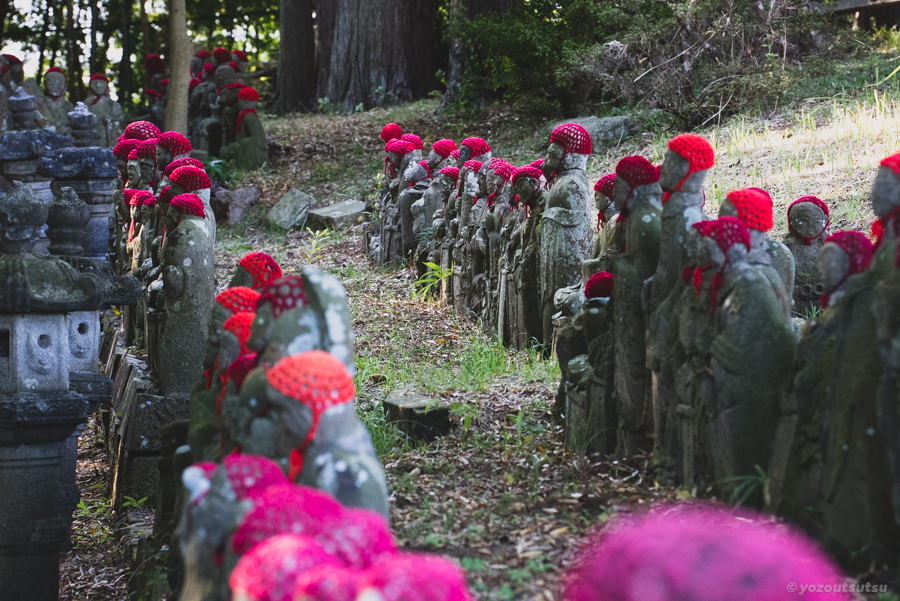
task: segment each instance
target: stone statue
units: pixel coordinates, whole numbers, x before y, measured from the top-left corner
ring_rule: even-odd
[[[10,96],[20,87],[24,84],[24,67],[22,61],[17,56],[9,54],[2,54],[2,66],[5,67],[3,74],[0,80]]]
[[[533,344],[549,346],[553,341],[544,338],[544,323],[541,290],[542,271],[541,258],[541,216],[547,204],[547,193],[540,183],[542,175],[539,169],[532,167],[523,167],[516,170],[512,180],[519,203],[525,208],[526,220],[519,229],[513,252],[514,256],[513,275],[514,288],[510,290],[511,302],[515,308],[516,322],[511,326],[516,335],[512,337],[511,344],[514,348],[524,349]]]
[[[453,152],[458,152],[457,146],[453,140],[447,139],[441,139],[434,143],[426,158],[429,168],[432,172],[439,171],[445,167],[450,166],[455,166],[455,160],[451,156]]]
[[[598,211],[597,222],[597,237],[594,243],[590,258],[585,260],[582,265],[582,277],[586,281],[594,274],[604,270],[606,260],[606,256],[613,247],[615,234],[618,230],[616,223],[618,216],[614,201],[614,189],[615,173],[604,175],[594,184],[594,202]]]
[[[188,158],[192,150],[191,142],[184,136],[177,132],[168,131],[160,134],[157,139],[156,158],[156,163],[159,174],[167,171],[169,165],[174,161],[179,159]]]
[[[817,266],[817,258],[827,236],[830,219],[828,205],[814,196],[804,196],[793,202],[789,207],[787,213],[789,233],[783,238],[783,242],[793,255],[796,271],[793,291],[793,309],[796,314],[809,318],[820,307],[820,298],[824,291]]]
[[[238,50],[232,50],[232,61],[238,65],[240,73],[246,73],[249,63],[249,59],[244,51]]]
[[[239,264],[233,277],[228,286],[230,288],[238,286],[248,287],[257,290],[266,287],[273,282],[282,277],[282,270],[278,263],[268,254],[260,252],[254,252],[246,255],[240,259]]]
[[[162,245],[162,274],[165,314],[165,319],[160,327],[157,363],[160,390],[164,395],[188,397],[193,386],[203,375],[202,363],[204,354],[205,328],[215,295],[213,250],[214,240],[206,224],[203,201],[196,194],[182,194],[171,199],[166,216],[166,229]]]
[[[772,202],[768,194],[758,188],[748,188],[730,192],[722,202],[719,209],[719,216],[731,216],[739,218],[748,228],[753,244],[747,259],[750,264],[764,267],[761,272],[767,276],[782,302],[786,316],[790,318],[792,311],[792,301],[790,293],[793,289],[794,275],[795,271],[793,257],[785,245],[779,242],[768,239],[765,234],[773,227]]]
[[[389,123],[384,126],[380,135],[381,140],[386,143],[393,139],[399,139],[403,135],[402,128],[398,124],[394,123]]]
[[[212,56],[210,52],[204,49],[200,49],[194,54],[190,62],[191,73],[192,77],[195,77],[202,73],[203,66],[209,62]]]
[[[232,57],[231,52],[226,49],[222,48],[217,48],[212,52],[213,58],[213,64],[214,68],[218,69],[220,67],[229,65],[230,62],[232,62]]]
[[[553,336],[552,316],[554,312],[553,298],[557,290],[581,283],[581,264],[589,255],[593,242],[590,205],[591,193],[587,179],[586,164],[592,149],[591,138],[585,129],[577,124],[569,123],[558,126],[551,134],[548,155],[543,164],[544,173],[553,173],[553,182],[541,222],[540,243],[541,279],[540,283],[543,339],[546,346]]]
[[[630,156],[622,159],[617,165],[614,187],[615,204],[620,210],[617,226],[624,231],[623,250],[610,255],[611,271],[615,277],[613,300],[615,359],[615,375],[620,431],[620,440],[616,454],[629,456],[641,450],[650,450],[650,435],[653,431],[651,384],[651,374],[646,365],[646,315],[642,308],[643,283],[656,272],[660,253],[660,222],[662,190],[659,184],[660,169],[641,156]]]
[[[45,95],[40,107],[42,112],[48,123],[56,128],[56,134],[67,135],[71,132],[68,123],[68,113],[74,110],[72,103],[67,101],[65,97],[67,86],[67,79],[65,73],[57,67],[51,67],[45,74],[43,79],[45,91]]]
[[[102,74],[92,74],[88,82],[89,95],[84,101],[90,111],[97,116],[99,137],[98,146],[111,147],[115,146],[123,132],[125,121],[124,111],[119,103],[111,100],[109,93],[109,82],[106,76]]]
[[[205,171],[197,167],[191,166],[183,166],[176,169],[171,173],[168,197],[173,198],[182,193],[192,193],[198,196],[204,204],[204,208],[206,227],[212,240],[216,240],[216,221],[210,203],[210,194],[212,183]]]
[[[171,181],[170,178],[173,172],[180,167],[187,166],[191,166],[203,170],[205,167],[202,161],[189,157],[173,159],[165,168],[159,186],[161,188],[170,185]]]
[[[240,90],[238,94],[238,104],[239,112],[235,121],[234,141],[223,147],[220,155],[227,160],[233,161],[236,166],[244,170],[254,170],[264,165],[268,160],[268,148],[264,130],[256,112],[256,106],[259,99],[259,93],[252,88],[247,87]]]
[[[415,155],[415,149],[412,143],[399,139],[391,139],[386,145],[385,171],[389,182],[383,200],[380,236],[381,255],[379,264],[392,264],[402,261],[403,256],[400,218],[398,199],[402,177]]]
[[[162,84],[163,80],[168,78],[168,70],[162,57],[156,53],[149,53],[144,60],[144,66],[147,72],[150,76],[150,83],[149,88],[160,94],[164,93],[164,88]]]
[[[157,182],[156,155],[156,138],[140,141],[129,154],[127,167],[128,173],[128,186],[133,189],[148,190],[152,191]]]

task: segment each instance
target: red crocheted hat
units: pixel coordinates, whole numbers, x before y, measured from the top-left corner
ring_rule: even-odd
[[[814,196],[805,196],[796,200],[790,204],[787,210],[788,222],[788,227],[790,231],[805,241],[808,246],[812,241],[822,235],[830,224],[830,213],[828,205],[820,199]],[[790,214],[791,209],[796,205],[805,202],[812,203],[819,207],[824,213],[826,219],[824,225],[818,233],[810,238],[804,236],[797,232],[791,223]]]
[[[148,196],[144,196],[142,202],[142,206],[157,206],[158,200],[156,196],[149,192],[147,192]]]
[[[255,312],[243,311],[232,315],[227,319],[223,326],[224,330],[231,331],[237,338],[240,344],[242,356],[250,351],[245,347],[250,336],[253,323],[255,316]]]
[[[145,204],[154,205],[156,204],[156,198],[150,191],[140,190],[131,196],[129,203],[132,206],[141,206]]]
[[[232,54],[237,57],[238,61],[243,62],[249,62],[249,60],[245,52],[244,52],[240,50],[232,50]]]
[[[284,312],[303,307],[308,305],[302,279],[294,274],[275,279],[261,289],[261,296],[257,305],[270,304],[273,315],[277,320]],[[257,288],[256,283],[253,288]],[[256,274],[253,279],[256,280]]]
[[[215,301],[227,309],[233,314],[244,312],[255,312],[260,295],[259,292],[251,288],[241,286],[237,286],[224,290],[215,297]]]
[[[647,159],[639,155],[633,155],[622,158],[616,166],[615,175],[627,182],[632,190],[637,187],[654,183],[659,181],[660,173],[660,168],[654,165]]]
[[[145,89],[143,93],[147,96],[153,98],[159,99],[163,96],[158,92],[152,89]]]
[[[123,135],[124,139],[129,139],[146,140],[152,138],[157,138],[161,133],[158,127],[147,121],[137,121],[126,126]]]
[[[282,270],[278,263],[268,254],[261,252],[253,252],[246,255],[240,260],[239,265],[252,275],[254,279],[252,289],[259,289],[282,277]],[[299,285],[302,289],[302,280]]]
[[[273,537],[262,542],[247,553],[239,560],[228,580],[232,594],[237,598],[249,601],[292,601],[297,581],[305,572],[317,566],[326,565],[340,566],[339,561],[328,553],[310,537],[291,533],[285,533]]]
[[[455,563],[438,556],[422,554],[399,553],[389,560],[372,566],[360,583],[360,590],[374,589],[383,601],[404,601],[424,598],[443,601],[470,601],[474,598],[468,589],[464,573]],[[423,597],[423,591],[428,591],[427,597]]]
[[[387,142],[393,139],[399,139],[402,135],[402,129],[398,124],[394,123],[389,123],[384,126],[380,135],[381,139],[385,142]]]
[[[186,166],[192,166],[203,170],[204,165],[200,160],[189,157],[182,157],[174,160],[165,167],[165,174],[168,178],[178,168]]]
[[[702,236],[709,237],[715,240],[726,255],[732,246],[739,243],[744,244],[749,251],[752,245],[749,232],[744,222],[734,217],[727,216],[712,220],[708,220],[697,222],[692,225]]]
[[[764,232],[769,231],[773,226],[773,208],[771,199],[767,194],[757,189],[748,188],[731,191],[726,197],[737,210],[739,219],[749,228]]]
[[[165,148],[174,156],[190,153],[192,150],[192,146],[189,140],[183,135],[177,132],[171,131],[161,133],[157,140],[157,144]]]
[[[432,149],[443,159],[447,159],[451,154],[452,152],[457,150],[457,145],[453,140],[447,139],[440,139],[432,145]]]
[[[473,158],[484,155],[492,150],[484,139],[476,137],[472,137],[463,140],[460,145],[468,147],[470,150],[470,157]]]
[[[67,80],[67,76],[66,74],[63,70],[59,68],[54,66],[55,67],[51,67],[45,72],[45,76],[50,73],[58,73],[62,74]]]
[[[231,62],[231,53],[227,50],[223,48],[218,48],[213,51],[213,57],[218,65],[220,66]]]
[[[343,566],[327,565],[313,567],[298,578],[294,591],[294,599],[301,601],[356,601],[359,593],[359,581],[366,575],[363,571]]]
[[[399,139],[390,139],[385,146],[385,152],[388,152],[396,154],[401,157],[414,151],[415,149],[414,145],[407,141]]]
[[[463,168],[470,171],[479,172],[483,164],[482,161],[479,161],[470,159],[464,163]]]
[[[206,172],[200,168],[192,166],[183,166],[174,170],[169,177],[170,181],[180,187],[186,192],[193,192],[199,190],[211,188],[211,182]]]
[[[530,177],[538,181],[543,177],[543,172],[539,168],[529,165],[524,166],[516,169],[515,170],[512,176],[512,182],[514,183],[518,180],[524,177]]]
[[[123,139],[116,144],[112,151],[116,157],[127,161],[130,152],[134,150],[141,141],[136,139]]]
[[[152,159],[155,163],[156,156],[157,138],[151,138],[139,142],[134,151],[138,158]]]
[[[133,189],[123,189],[123,200],[126,205],[132,206],[131,201],[133,196],[141,190]]]
[[[331,527],[340,519],[344,511],[342,506],[330,496],[323,492],[305,487],[288,484],[270,486],[260,493],[251,496],[253,507],[246,515],[232,537],[231,546],[235,555],[242,555],[251,549],[254,545],[275,535],[287,532],[314,536]]]
[[[603,176],[598,180],[594,186],[594,190],[598,191],[611,200],[614,198],[614,187],[616,175],[614,172]]]
[[[233,61],[229,61],[228,65],[231,67],[234,72],[238,73],[240,72],[240,68],[238,64],[237,63]]]
[[[885,158],[880,162],[880,165],[891,168],[895,174],[900,174],[900,153],[898,153]]]
[[[707,170],[713,167],[715,163],[715,156],[714,151],[710,143],[704,137],[694,134],[682,134],[669,141],[668,148],[672,150],[684,158],[689,162],[689,175],[697,171]]]
[[[862,272],[869,268],[875,248],[873,244],[867,236],[861,232],[857,231],[839,231],[825,238],[825,243],[834,243],[843,249],[847,254],[850,259],[850,264],[848,276]]]
[[[191,78],[190,82],[189,83],[189,91],[192,91],[203,82],[196,78]]]
[[[190,215],[205,218],[204,204],[201,198],[195,194],[189,193],[185,193],[174,197],[170,202],[170,206],[176,208],[181,215]]]
[[[439,173],[447,176],[453,179],[454,183],[458,181],[459,173],[460,171],[458,167],[448,166],[450,167],[445,167],[441,169]]]
[[[144,65],[148,72],[155,74],[165,73],[166,69],[165,63],[159,54],[151,53],[145,56]]]
[[[583,126],[576,123],[565,123],[556,127],[551,134],[550,139],[550,143],[556,143],[563,147],[565,152],[569,153],[589,155],[592,151],[592,142],[590,136]]]
[[[226,379],[234,384],[239,392],[244,381],[251,371],[258,366],[258,354],[254,352],[249,352],[242,355],[228,366],[226,373]]]
[[[423,143],[420,137],[414,134],[410,133],[406,133],[401,136],[401,140],[409,142],[413,145],[415,149],[419,150],[423,149]]]
[[[343,564],[359,569],[364,569],[380,561],[388,560],[398,551],[387,522],[382,515],[366,509],[348,509],[343,512],[339,521],[329,529],[321,531],[315,538],[326,551],[339,558]]]
[[[160,81],[160,85],[163,87],[167,87],[169,84],[169,78],[165,78]]]
[[[586,299],[599,298],[607,298],[612,297],[614,281],[614,276],[610,273],[605,271],[596,273],[589,278],[584,289],[584,294]]]
[[[166,185],[158,193],[157,197],[159,201],[165,203],[169,203],[172,198],[172,194],[171,185]]]
[[[215,72],[215,68],[212,64],[208,63],[203,66],[203,71],[208,78],[210,78],[214,77]]]
[[[455,150],[450,153],[450,157],[458,161],[460,153],[460,151],[459,150]]]
[[[209,58],[212,54],[210,52],[204,49],[201,49],[194,54],[194,56],[203,59]]]
[[[11,65],[18,65],[23,63],[17,56],[10,54],[2,54],[1,56]]]
[[[129,161],[133,161],[131,160],[137,161],[141,158],[137,151],[137,146],[135,146],[135,148],[130,151],[127,157],[128,162]]]
[[[244,87],[238,94],[238,99],[248,101],[259,101],[260,97],[259,93],[254,89],[250,87]]]
[[[265,490],[271,486],[284,485],[288,484],[286,477],[276,462],[264,457],[247,454],[233,453],[225,456],[222,462],[227,474],[228,479],[237,501],[242,501],[247,498],[263,494]]]
[[[503,182],[509,182],[514,174],[516,167],[507,161],[503,159],[495,157],[490,160],[489,168],[494,170],[497,175],[500,176]]]
[[[89,83],[92,81],[97,80],[101,80],[107,83],[109,83],[109,81],[106,75],[102,74],[92,74],[89,79]]]

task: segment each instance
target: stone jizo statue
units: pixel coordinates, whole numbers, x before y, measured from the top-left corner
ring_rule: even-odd
[[[66,100],[67,79],[65,73],[57,67],[51,67],[45,74],[43,79],[45,94],[40,109],[50,125],[56,127],[56,133],[63,135],[69,134],[70,130],[68,123],[68,113],[74,110],[74,105]]]
[[[827,236],[830,222],[829,208],[826,203],[814,196],[804,196],[793,202],[788,209],[787,214],[789,233],[781,240],[793,255],[796,269],[794,287],[792,291],[795,313],[806,316],[819,306],[819,299],[824,292],[817,264],[817,258]]]
[[[125,122],[124,111],[119,103],[112,100],[109,94],[109,80],[104,74],[92,74],[88,84],[89,95],[84,101],[90,111],[98,117],[99,146],[108,147],[114,147],[123,133]],[[159,134],[158,130],[154,135],[146,137],[154,137]]]
[[[264,129],[256,111],[256,106],[259,99],[259,93],[252,88],[247,87],[240,90],[238,94],[238,106],[239,112],[235,121],[234,141],[224,146],[221,152],[222,157],[233,162],[240,168],[246,170],[254,170],[265,164],[268,160],[268,149]]]
[[[229,288],[240,286],[248,287],[257,290],[266,287],[276,280],[281,278],[283,274],[280,265],[269,255],[262,252],[252,252],[241,258],[235,274],[229,284]]]
[[[188,158],[192,150],[191,142],[179,132],[163,132],[157,139],[156,158],[157,169],[160,173],[165,172],[170,164],[175,160],[184,158]]]

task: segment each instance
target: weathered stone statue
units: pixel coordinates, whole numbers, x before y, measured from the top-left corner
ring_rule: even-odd
[[[191,142],[185,137],[181,133],[168,131],[161,134],[157,137],[156,160],[157,167],[159,174],[167,171],[169,165],[174,161],[179,159],[188,158],[192,150]]]
[[[215,295],[213,246],[214,242],[206,225],[203,201],[196,194],[181,194],[170,201],[166,217],[166,229],[162,245],[162,272],[165,318],[160,327],[158,355],[157,359],[159,386],[162,393],[168,396],[189,396],[192,387],[203,375],[202,363],[204,354],[205,328]]]
[[[9,54],[3,54],[1,60],[3,67],[6,67],[0,80],[6,89],[10,97],[15,91],[15,90],[22,86],[25,81],[23,63],[17,56]]]
[[[519,202],[524,208],[526,218],[513,240],[513,287],[510,292],[510,305],[515,317],[511,327],[516,334],[510,341],[514,348],[528,348],[532,343],[549,346],[552,341],[544,339],[543,326],[544,322],[541,298],[541,287],[542,271],[540,245],[541,241],[541,233],[538,227],[541,223],[541,215],[546,207],[548,194],[541,184],[542,175],[539,169],[532,167],[521,167],[514,173],[512,181]]]
[[[450,158],[453,152],[458,152],[457,145],[453,140],[447,139],[441,139],[434,143],[426,159],[431,171],[439,171],[445,167],[450,166],[455,166],[455,159]]]
[[[475,137],[465,139],[460,143],[459,156],[457,160],[458,164],[463,164],[469,160],[473,160],[483,162],[489,162],[492,156],[490,147],[484,139]]]
[[[422,152],[424,148],[423,142],[418,135],[410,133],[403,133],[400,138],[402,140],[411,143],[414,148],[414,155],[411,159],[416,162],[422,159]]]
[[[222,48],[217,48],[212,52],[213,58],[213,65],[216,69],[224,65],[228,65],[232,61],[232,57],[231,52],[226,49]]]
[[[606,256],[612,247],[617,230],[616,225],[618,214],[614,201],[614,189],[615,173],[604,175],[594,184],[594,202],[598,211],[597,224],[597,236],[589,259],[586,259],[582,265],[582,277],[586,282],[593,274],[603,271],[605,267]]]
[[[622,251],[610,255],[611,271],[615,276],[613,299],[616,392],[618,396],[619,435],[618,454],[631,455],[641,450],[649,450],[653,424],[650,370],[646,366],[646,318],[641,301],[645,281],[655,273],[658,265],[660,249],[660,222],[662,190],[659,184],[660,170],[642,156],[630,156],[622,159],[617,166],[614,186],[615,204],[620,210],[617,225],[624,233]]]
[[[229,288],[240,286],[247,287],[257,290],[267,286],[276,280],[282,278],[282,270],[278,263],[268,254],[260,252],[252,252],[241,258],[235,274],[229,284]]]
[[[543,164],[545,173],[551,172],[553,182],[541,222],[540,244],[541,286],[541,307],[543,323],[543,338],[545,346],[553,338],[552,316],[554,312],[553,298],[557,290],[581,283],[581,264],[589,255],[593,242],[590,205],[591,193],[587,179],[586,164],[592,149],[591,138],[585,129],[577,124],[569,123],[558,126],[551,134],[548,155]]]
[[[204,49],[200,49],[193,56],[190,63],[192,77],[197,77],[202,71],[204,65],[209,63],[212,56],[210,52]]]
[[[156,157],[156,138],[140,141],[129,154],[127,167],[128,173],[128,186],[134,189],[149,190],[152,191],[157,182]]]
[[[237,167],[246,170],[254,170],[265,164],[268,160],[268,148],[265,133],[256,111],[256,105],[259,99],[259,93],[252,88],[247,87],[240,90],[238,94],[238,105],[239,111],[235,123],[234,141],[224,146],[220,154],[224,158],[234,162]]]
[[[168,70],[162,57],[156,53],[151,53],[145,56],[144,63],[145,68],[150,77],[150,88],[161,95],[165,91],[161,82],[168,77]]]
[[[789,207],[787,213],[789,232],[782,240],[793,256],[796,269],[794,285],[792,292],[794,313],[809,318],[819,308],[821,296],[824,292],[817,264],[817,258],[827,236],[830,219],[828,205],[814,196],[804,196],[793,202]]]
[[[249,59],[245,52],[238,50],[231,50],[232,57],[232,61],[238,65],[240,73],[246,73],[249,63]]]
[[[55,127],[57,134],[66,135],[70,133],[68,122],[68,113],[74,110],[72,103],[67,101],[65,97],[67,86],[67,79],[65,73],[57,67],[51,67],[45,74],[43,78],[45,93],[40,109],[49,124]]]
[[[165,168],[162,178],[159,185],[161,189],[171,183],[170,178],[173,172],[180,167],[187,166],[191,166],[203,170],[205,167],[202,161],[189,157],[173,159]]]
[[[770,240],[764,235],[773,227],[772,201],[768,194],[756,187],[729,192],[719,209],[719,216],[734,216],[741,220],[748,228],[753,244],[747,259],[749,263],[763,267],[761,272],[767,276],[782,302],[786,316],[790,317],[792,312],[792,301],[790,293],[793,289],[794,275],[795,271],[793,257],[785,245],[779,242]]]
[[[380,236],[379,236],[381,252],[379,264],[392,264],[402,261],[403,256],[400,218],[398,199],[402,177],[414,157],[415,148],[412,143],[398,139],[390,139],[386,145],[385,171],[388,179],[388,185],[382,200],[382,210]]]
[[[206,228],[212,240],[216,240],[216,221],[210,203],[210,193],[212,184],[207,174],[202,169],[192,166],[183,166],[174,170],[170,176],[168,199],[186,193],[192,193],[198,196],[204,204],[204,208]],[[164,202],[161,193],[160,200]]]
[[[111,147],[115,146],[123,132],[125,121],[124,111],[119,103],[111,100],[109,93],[109,82],[106,76],[102,74],[92,74],[88,82],[89,96],[83,101],[89,110],[97,116],[99,137],[98,146]]]

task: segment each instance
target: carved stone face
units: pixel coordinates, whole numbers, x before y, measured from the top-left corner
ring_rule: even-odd
[[[11,67],[9,72],[11,75],[12,81],[19,85],[23,84],[24,78],[24,72],[22,64],[16,64]]]
[[[738,211],[730,201],[724,198],[719,208],[718,215],[720,217],[728,216],[738,218]]]
[[[814,203],[810,202],[802,202],[793,206],[788,213],[788,218],[791,228],[805,238],[813,238],[817,236],[822,232],[826,225],[827,221],[824,211]]]
[[[165,216],[165,226],[167,230],[167,238],[170,233],[176,228],[181,218],[181,215],[177,208],[170,206],[166,209]]]
[[[831,241],[824,244],[817,259],[817,264],[825,291],[829,293],[834,291],[842,282],[846,278],[850,265],[850,259],[846,252],[839,246]]]
[[[88,84],[92,92],[97,95],[102,95],[106,93],[108,88],[108,82],[104,81],[100,79],[94,79]]]
[[[617,176],[614,183],[614,190],[613,188],[615,206],[619,208],[620,212],[626,205],[630,188],[630,184],[623,178]]]
[[[696,264],[700,265],[706,263],[701,263],[702,255],[704,251],[704,239],[695,228],[691,227],[687,231],[685,239],[685,247],[688,259],[688,264]]]
[[[45,75],[44,78],[45,91],[48,96],[54,98],[61,96],[65,91],[67,86],[65,77],[63,74],[56,72],[52,72]]]
[[[709,237],[704,236],[700,236],[701,242],[697,263],[702,266],[710,263],[710,268],[717,272],[721,268],[725,261],[726,257],[724,253],[716,241]]]
[[[594,201],[598,211],[603,212],[610,208],[611,201],[606,195],[599,191],[594,191]]]
[[[116,166],[119,173],[120,178],[124,181],[128,177],[127,170],[127,161],[120,158],[116,156]]]
[[[149,224],[155,219],[156,215],[156,205],[141,205],[141,219],[144,224]]]
[[[444,160],[441,157],[436,151],[432,149],[429,153],[426,159],[427,163],[432,168],[434,168]]]
[[[68,343],[70,354],[70,371],[97,371],[97,351],[99,343],[100,325],[98,315],[92,312],[74,312],[69,314],[67,318],[68,330]]]
[[[871,197],[872,206],[874,211],[878,217],[885,217],[893,211],[900,203],[900,179],[889,166],[880,167],[872,188]]]
[[[459,157],[457,162],[460,167],[467,161],[471,158],[471,149],[467,146],[460,146],[460,152]]]
[[[58,345],[51,333],[42,333],[37,328],[28,333],[26,349],[27,359],[27,369],[35,374],[42,376],[49,376],[54,372],[59,359],[55,353],[58,349]]]
[[[248,100],[244,100],[238,99],[238,106],[239,110],[244,111],[242,110],[256,109],[257,105],[257,101]]]
[[[201,71],[203,64],[203,59],[197,56],[193,56],[190,62],[191,73],[196,75]]]
[[[141,185],[141,168],[139,160],[129,160],[127,163],[127,173],[129,186],[133,188]]]
[[[565,152],[564,148],[559,144],[554,142],[549,145],[547,156],[542,166],[545,173],[555,171],[559,168]]]
[[[157,145],[156,152],[156,163],[160,168],[160,170],[164,170],[172,161],[173,157],[171,153],[168,149],[161,145]]]
[[[396,167],[397,166],[399,162],[401,157],[395,153],[391,152],[387,152],[386,154],[387,156],[388,162]]]
[[[141,158],[139,161],[142,183],[149,183],[155,180],[156,165],[153,160],[145,158]]]
[[[446,175],[439,175],[439,181],[440,189],[443,201],[446,202],[449,196],[454,188],[454,180],[450,177]]]
[[[217,88],[221,88],[231,84],[237,82],[237,73],[228,65],[224,65],[217,68],[215,72],[215,80]]]
[[[539,181],[531,177],[520,177],[515,183],[513,187],[516,194],[519,196],[520,202],[524,203],[530,206],[534,204],[533,198],[540,184]]]
[[[487,196],[489,193],[488,174],[488,170],[483,169],[476,175],[478,186],[478,192],[479,196]]]
[[[129,209],[130,209],[130,213],[132,221],[136,221],[140,220],[141,214],[141,207],[139,206],[131,205]]]
[[[673,150],[668,149],[661,170],[659,183],[663,190],[672,191],[687,174],[690,168],[689,162],[683,157]]]

